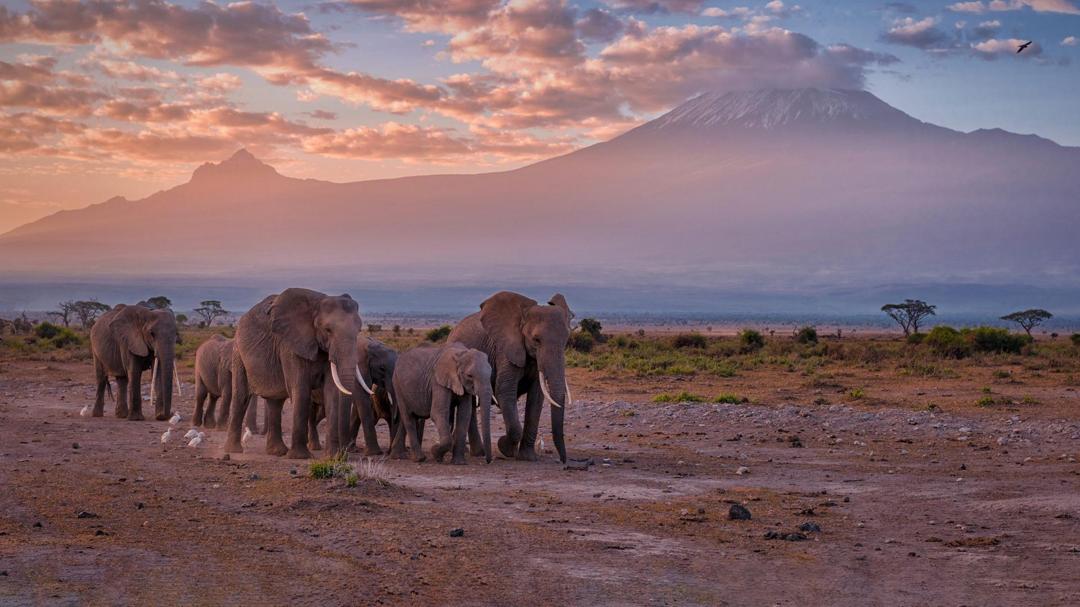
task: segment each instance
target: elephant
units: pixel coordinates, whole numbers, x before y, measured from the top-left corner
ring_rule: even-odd
[[[570,334],[572,314],[563,295],[555,293],[546,306],[517,293],[503,291],[492,295],[480,305],[480,311],[465,318],[452,330],[447,339],[485,352],[494,371],[493,380],[495,403],[501,410],[507,433],[498,440],[498,449],[505,457],[533,461],[538,459],[535,449],[540,416],[544,402],[550,403],[553,441],[563,464],[567,461],[564,437],[564,409],[572,402],[565,372],[565,351]],[[526,394],[524,429],[517,416],[517,398]],[[472,446],[480,443],[474,420],[469,430],[469,439]]]
[[[195,362],[196,406],[193,418],[193,425],[209,428],[227,428],[232,397],[232,366],[234,351],[234,340],[215,333],[196,349]],[[257,407],[249,407],[245,424],[254,433],[258,432],[256,417]],[[219,398],[221,402],[221,409],[219,415],[215,416],[216,408]],[[208,397],[209,405],[203,409]]]
[[[103,416],[105,390],[109,388],[109,376],[116,377],[117,385],[115,416],[134,421],[144,419],[142,412],[141,377],[143,371],[153,368],[151,380],[151,400],[155,408],[155,420],[168,420],[171,415],[173,382],[180,380],[175,374],[175,347],[180,341],[174,314],[169,309],[152,310],[143,306],[119,304],[99,317],[91,328],[91,352],[95,368],[97,391],[92,416],[99,417]]]
[[[327,412],[330,423],[327,446],[335,454],[346,446],[349,411],[358,382],[369,390],[358,366],[356,342],[362,323],[356,302],[348,295],[332,296],[306,289],[291,288],[267,297],[244,314],[237,325],[232,368],[233,402],[225,448],[225,453],[242,453],[241,433],[251,394],[266,398],[267,453],[297,459],[311,458],[307,435],[311,424],[313,394],[321,390],[323,401],[332,405]],[[292,445],[286,447],[282,438],[281,413],[286,398],[293,403]],[[334,395],[335,389],[343,394],[341,399]]]
[[[492,394],[491,369],[487,355],[479,350],[468,348],[459,343],[448,343],[441,346],[421,346],[408,351],[399,357],[393,379],[399,412],[399,420],[391,448],[391,456],[400,459],[404,457],[404,440],[407,433],[414,461],[423,461],[420,428],[430,416],[439,432],[439,443],[431,449],[432,459],[441,462],[445,454],[452,449],[452,464],[465,464],[465,440],[475,407],[479,409],[484,434],[483,443],[486,462],[491,463],[490,407]]]
[[[375,426],[379,420],[385,420],[389,428],[389,435],[392,441],[396,428],[398,417],[393,395],[394,391],[392,379],[397,359],[397,352],[379,340],[361,335],[357,339],[358,367],[370,382],[371,393],[366,389],[354,395],[347,445],[350,451],[357,451],[356,441],[362,427],[364,434],[364,454],[368,456],[382,455],[383,451],[379,445]],[[338,399],[340,393],[333,396]]]

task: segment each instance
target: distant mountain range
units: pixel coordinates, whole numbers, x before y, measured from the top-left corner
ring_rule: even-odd
[[[692,289],[750,290],[797,293],[802,290],[913,283],[1028,284],[1072,289],[1080,285],[1080,152],[1039,137],[989,129],[963,133],[921,122],[864,91],[803,89],[702,95],[610,141],[512,171],[474,175],[449,175],[339,183],[288,178],[243,150],[223,162],[200,166],[188,183],[137,201],[116,198],[77,211],[63,211],[0,235],[0,275],[9,279],[162,277],[213,278],[235,283],[279,276],[313,282],[432,285],[517,283]]]

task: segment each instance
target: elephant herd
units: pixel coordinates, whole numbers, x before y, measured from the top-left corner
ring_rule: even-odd
[[[433,420],[439,439],[429,452],[439,462],[450,452],[452,464],[466,464],[466,440],[471,454],[492,461],[491,406],[499,408],[507,432],[496,443],[503,457],[535,461],[539,420],[545,403],[550,406],[553,441],[561,461],[566,462],[564,410],[572,401],[565,371],[565,352],[573,316],[563,295],[555,294],[546,305],[514,292],[498,292],[483,302],[477,312],[460,321],[443,344],[422,345],[399,354],[381,341],[362,335],[358,303],[348,295],[333,296],[306,289],[291,288],[262,300],[241,317],[232,340],[216,334],[200,345],[196,353],[194,425],[226,430],[225,453],[241,453],[244,427],[256,432],[255,396],[266,401],[266,454],[308,459],[320,447],[317,425],[327,419],[326,449],[331,453],[355,450],[362,430],[365,455],[382,454],[374,426],[385,419],[390,428],[392,457],[405,458],[407,445],[414,461],[423,461],[422,439],[427,418]],[[172,414],[172,384],[176,380],[175,345],[180,342],[173,312],[122,303],[100,317],[91,330],[91,348],[98,389],[92,415],[102,417],[110,376],[117,380],[116,417],[142,420],[141,373],[152,369],[150,390],[155,420],[167,420]],[[282,435],[282,412],[286,399],[291,403],[293,422],[288,446]],[[524,420],[519,419],[517,402],[525,395]]]

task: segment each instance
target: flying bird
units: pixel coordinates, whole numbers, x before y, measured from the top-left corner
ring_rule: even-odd
[[[1019,46],[1016,52],[1016,53],[1020,53],[1030,46],[1032,43],[1032,41],[1027,41]]]

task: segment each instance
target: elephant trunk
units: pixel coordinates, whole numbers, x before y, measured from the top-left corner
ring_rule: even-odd
[[[554,353],[546,352],[541,352],[538,362],[540,385],[545,399],[551,407],[551,421],[553,440],[562,462],[566,463],[566,455],[564,437],[564,423],[565,409],[569,402],[569,395],[568,386],[565,374],[565,355],[561,349]]]
[[[171,415],[174,382],[176,379],[175,350],[172,340],[164,340],[169,343],[158,343],[155,352],[155,364],[157,368],[157,381],[155,385],[156,397],[161,403],[160,408],[157,401],[153,403],[155,407],[158,419],[168,419]]]
[[[331,437],[328,441],[330,446],[344,451],[349,445],[351,438],[349,430],[351,421],[350,416],[358,389],[355,371],[358,363],[355,346],[351,347],[332,348],[330,352],[330,362],[332,379],[339,392],[336,398],[325,404]],[[350,343],[355,344],[355,338]]]

